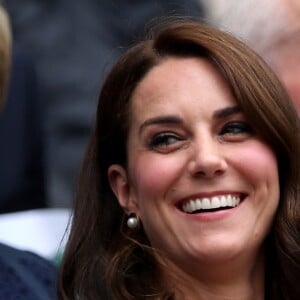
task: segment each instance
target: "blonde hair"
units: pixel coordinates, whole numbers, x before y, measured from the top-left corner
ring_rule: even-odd
[[[8,15],[3,7],[0,4],[0,111],[4,105],[8,83],[9,77],[9,73],[11,62],[11,50],[12,38],[10,24]]]

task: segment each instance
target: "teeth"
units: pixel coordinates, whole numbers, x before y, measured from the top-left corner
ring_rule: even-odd
[[[202,201],[202,209],[210,209],[211,207],[211,203],[209,198],[203,198]],[[193,201],[192,199],[191,201]]]
[[[221,207],[226,207],[227,205],[226,197],[225,196],[221,196],[220,199],[220,203]]]
[[[196,199],[196,203],[197,209],[202,209],[202,203],[200,199]]]
[[[217,208],[221,207],[221,206],[220,202],[219,197],[213,197],[211,200],[211,208]]]
[[[233,205],[233,197],[231,195],[227,195],[229,196],[226,196],[227,206],[228,206],[232,207]]]
[[[192,213],[195,211],[200,210],[204,210],[215,209],[223,207],[234,207],[240,204],[240,198],[239,196],[227,195],[221,195],[219,196],[214,196],[211,198],[206,197],[202,198],[198,198],[194,200],[190,200],[186,202],[182,205],[182,210],[187,213]]]
[[[193,211],[197,210],[196,202],[191,200],[190,201],[190,206],[192,210]]]

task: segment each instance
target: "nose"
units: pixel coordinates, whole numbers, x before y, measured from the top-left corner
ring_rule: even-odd
[[[193,177],[212,178],[223,175],[226,171],[228,167],[227,162],[223,154],[222,147],[217,140],[210,139],[206,138],[207,139],[201,139],[193,148],[189,164],[189,172]]]

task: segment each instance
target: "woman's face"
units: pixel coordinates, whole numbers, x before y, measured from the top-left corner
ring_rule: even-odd
[[[128,169],[124,170],[121,166],[114,165],[109,168],[109,179],[121,205],[129,212],[135,212],[140,218],[151,245],[162,252],[166,259],[176,264],[187,268],[194,267],[197,262],[205,263],[226,261],[240,257],[253,257],[261,247],[263,241],[271,225],[279,200],[279,187],[277,163],[274,153],[256,134],[240,109],[223,79],[209,62],[204,59],[194,58],[169,58],[150,71],[137,87],[131,99],[131,113],[128,143]]]

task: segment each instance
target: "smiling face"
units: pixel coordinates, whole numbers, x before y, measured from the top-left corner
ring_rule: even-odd
[[[128,144],[128,170],[123,169],[120,165],[111,165],[108,173],[112,187],[122,207],[128,212],[135,212],[140,218],[151,245],[162,252],[167,260],[186,270],[193,268],[197,262],[203,265],[215,262],[229,261],[238,258],[252,257],[257,254],[270,227],[279,201],[279,188],[277,164],[274,153],[255,133],[238,106],[225,82],[209,62],[198,58],[168,58],[150,71],[138,85],[131,98],[131,111]]]

